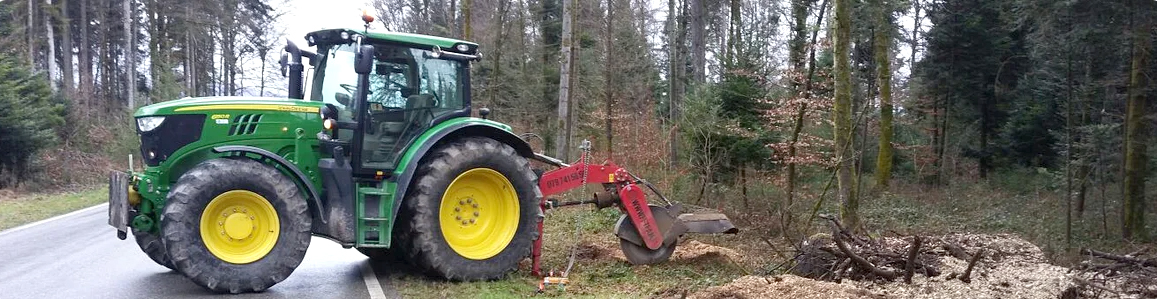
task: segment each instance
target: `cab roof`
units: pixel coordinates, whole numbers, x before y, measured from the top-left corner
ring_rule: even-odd
[[[479,45],[473,42],[451,38],[419,34],[375,30],[365,31],[367,30],[344,28],[337,28],[335,29],[327,29],[315,31],[307,34],[306,38],[310,46],[329,43],[340,43],[351,41],[354,35],[360,35],[365,36],[372,40],[385,42],[402,44],[424,48],[430,48],[437,47],[449,50],[453,49],[458,45],[466,45],[469,49],[468,54],[475,53]],[[341,38],[343,32],[346,33],[347,38]]]

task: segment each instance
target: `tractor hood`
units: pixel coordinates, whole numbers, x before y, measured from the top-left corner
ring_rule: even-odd
[[[201,114],[211,111],[236,110],[277,111],[288,112],[317,113],[323,104],[319,102],[284,98],[260,97],[201,97],[199,98],[186,98],[149,105],[140,108],[134,113],[134,117],[181,114]]]

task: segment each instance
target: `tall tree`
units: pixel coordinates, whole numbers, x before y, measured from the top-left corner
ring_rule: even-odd
[[[613,158],[613,121],[614,91],[617,89],[614,87],[615,61],[616,55],[611,51],[615,48],[614,37],[614,10],[615,12],[614,0],[606,0],[606,16],[604,38],[604,52],[605,56],[604,73],[604,87],[605,113],[604,117],[606,145],[605,149],[609,159]]]
[[[558,132],[556,136],[556,155],[564,160],[569,160],[569,151],[573,127],[573,120],[571,112],[572,105],[571,96],[574,80],[572,71],[574,66],[574,34],[575,16],[577,9],[575,4],[576,0],[563,0],[563,15],[561,48],[562,62],[560,72],[557,128]]]
[[[135,96],[136,84],[136,60],[135,62],[136,51],[134,41],[135,34],[132,33],[132,25],[135,18],[135,14],[132,8],[132,0],[123,0],[121,4],[122,16],[122,29],[124,41],[124,49],[123,54],[125,58],[125,75],[127,84],[126,91],[126,103],[127,109],[131,111],[136,108]]]
[[[92,69],[92,61],[89,26],[89,2],[92,0],[79,0],[79,5],[78,34],[80,38],[79,40],[77,69],[79,73],[78,78],[79,82],[78,89],[82,95],[79,100],[84,104],[88,101],[87,99],[92,91],[93,78]]]
[[[62,81],[64,88],[65,94],[71,94],[74,89],[74,76],[73,67],[74,63],[73,56],[73,43],[71,25],[73,21],[70,17],[70,9],[68,0],[60,0],[60,13],[62,21],[60,25],[61,47],[61,51],[62,63],[61,67],[62,75]]]
[[[787,165],[787,171],[786,206],[792,206],[794,199],[794,194],[797,177],[797,164],[794,160],[797,156],[798,149],[798,145],[805,121],[805,116],[808,110],[809,103],[807,101],[811,98],[813,77],[816,69],[816,62],[815,55],[820,24],[822,24],[829,1],[825,0],[820,5],[815,27],[811,33],[810,47],[808,48],[807,67],[806,73],[802,73],[802,69],[796,72],[801,72],[798,76],[802,76],[801,91],[798,92],[798,96],[805,100],[798,104],[792,127],[788,150],[788,157],[793,160]],[[802,18],[802,22],[806,22],[806,9]],[[803,64],[803,61],[796,63],[797,66]],[[800,17],[796,16],[796,21],[801,21]],[[801,52],[800,59],[803,59]]]
[[[893,127],[892,78],[890,63],[891,52],[890,47],[892,40],[889,33],[893,30],[890,18],[890,9],[885,0],[875,0],[875,16],[874,41],[875,47],[874,51],[877,73],[880,103],[880,122],[878,144],[878,152],[875,175],[876,185],[879,191],[886,191],[891,177],[893,158],[893,149],[892,145]]]
[[[1123,182],[1124,196],[1123,227],[1122,232],[1125,239],[1145,240],[1147,236],[1145,229],[1145,180],[1148,174],[1147,166],[1148,160],[1146,153],[1146,135],[1152,133],[1145,130],[1146,125],[1145,116],[1147,84],[1150,79],[1146,73],[1150,55],[1151,20],[1145,12],[1151,10],[1153,4],[1149,1],[1133,0],[1132,19],[1132,43],[1131,68],[1129,77],[1127,107],[1125,122],[1125,168]]]
[[[835,74],[835,101],[832,114],[834,126],[835,156],[837,163],[838,198],[840,202],[840,215],[843,222],[850,228],[859,230],[860,220],[858,214],[859,203],[855,193],[856,179],[853,173],[853,151],[852,108],[851,101],[852,94],[850,60],[850,44],[852,20],[850,0],[834,0],[835,20],[834,68]]]
[[[690,31],[691,29],[690,47],[692,67],[692,80],[696,83],[701,83],[706,82],[706,32],[707,20],[704,0],[686,0],[690,2]]]
[[[685,23],[684,10],[685,3],[677,0],[668,0],[667,26],[668,68],[668,112],[670,121],[673,129],[681,122],[682,114],[683,97],[685,93],[684,76],[686,69],[686,64],[684,56]],[[679,166],[679,149],[681,144],[680,137],[676,130],[672,129],[670,138],[668,163],[673,166]]]
[[[55,13],[51,11],[55,8],[51,2],[51,0],[45,0],[45,5],[43,6],[44,14],[44,27],[46,31],[47,49],[47,53],[45,58],[47,70],[48,78],[53,91],[59,90],[59,86],[57,82],[59,75],[57,72],[57,62],[55,58],[55,39],[53,21]]]

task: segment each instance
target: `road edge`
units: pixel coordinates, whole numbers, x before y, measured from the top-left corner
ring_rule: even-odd
[[[107,207],[108,203],[104,201],[104,203],[99,204],[70,212],[65,214],[54,216],[49,218],[26,224],[11,228],[6,230],[0,231],[0,236],[4,236],[13,233],[33,227],[54,221],[87,212],[98,208]]]

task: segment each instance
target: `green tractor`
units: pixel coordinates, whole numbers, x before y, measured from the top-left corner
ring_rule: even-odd
[[[131,233],[140,247],[154,262],[182,273],[196,283],[213,291],[233,293],[262,291],[287,278],[302,261],[313,235],[330,239],[347,248],[356,248],[374,260],[399,259],[430,275],[456,281],[498,279],[512,271],[531,253],[543,214],[538,179],[528,163],[535,152],[505,124],[485,119],[489,111],[481,108],[478,117],[472,117],[470,63],[479,58],[477,43],[433,36],[353,29],[335,29],[312,32],[305,37],[317,53],[286,45],[281,71],[289,77],[288,98],[222,97],[186,98],[142,107],[135,112],[144,171],[115,172],[110,175],[109,223],[123,240]]]

